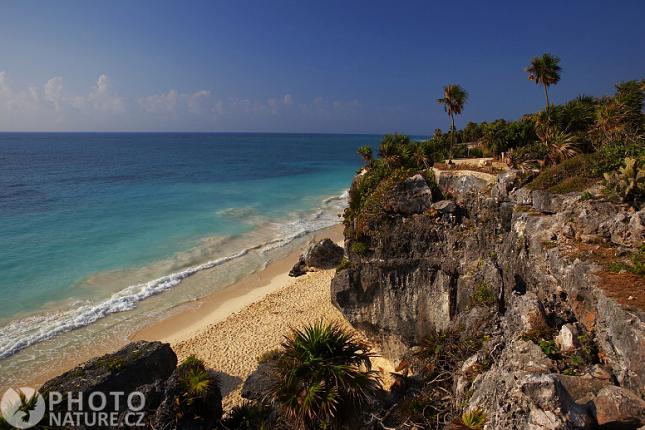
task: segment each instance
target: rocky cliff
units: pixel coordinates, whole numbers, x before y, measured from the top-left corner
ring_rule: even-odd
[[[645,213],[604,199],[598,186],[589,192],[560,195],[520,187],[521,175],[517,170],[494,176],[471,171],[433,171],[439,190],[432,191],[420,175],[406,180],[391,193],[380,225],[357,239],[357,218],[346,220],[346,251],[350,262],[332,281],[332,301],[355,326],[380,345],[383,355],[396,362],[414,362],[415,353],[431,334],[464,328],[485,331],[485,350],[464,361],[459,375],[455,375],[453,394],[455,403],[467,405],[464,410],[486,410],[489,429],[524,428],[637,428],[645,423],[645,292],[642,267],[645,257]],[[355,193],[361,178],[356,177],[349,194]]]

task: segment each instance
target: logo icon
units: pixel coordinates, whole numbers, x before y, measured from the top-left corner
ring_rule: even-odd
[[[11,425],[19,429],[28,429],[38,424],[45,414],[46,405],[44,400],[40,393],[33,389],[28,387],[22,387],[17,391],[11,388],[5,392],[0,403],[0,410],[5,420]]]

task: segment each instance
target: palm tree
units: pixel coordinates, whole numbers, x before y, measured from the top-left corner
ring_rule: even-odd
[[[346,428],[357,421],[360,416],[363,404],[367,401],[368,396],[375,394],[380,385],[377,372],[371,370],[370,359],[373,355],[366,350],[366,346],[357,341],[352,335],[347,334],[336,324],[326,324],[319,322],[305,327],[301,330],[294,330],[291,336],[286,337],[274,366],[278,382],[270,388],[271,397],[278,403],[281,415],[298,429]]]
[[[431,157],[428,156],[429,150],[427,140],[422,142],[418,142],[413,148],[412,157],[419,169],[423,165],[427,171],[431,162]]]
[[[373,157],[371,146],[367,145],[363,147],[359,147],[357,151],[361,156],[362,157],[362,161],[367,165],[365,166],[369,165],[369,164]]]
[[[530,66],[525,68],[525,71],[530,74],[528,78],[529,82],[535,80],[536,84],[542,84],[543,86],[546,98],[546,106],[549,106],[547,86],[556,84],[560,81],[561,67],[557,64],[562,60],[558,57],[554,56],[550,53],[546,53],[541,57],[534,57],[530,62]]]
[[[395,132],[394,134],[385,134],[379,145],[379,157],[383,160],[391,171],[396,166],[405,164],[411,156],[410,139],[409,135],[400,134]]]
[[[444,87],[444,98],[438,99],[436,100],[437,104],[444,104],[444,111],[447,112],[451,119],[451,136],[450,159],[452,159],[454,140],[455,127],[454,126],[454,114],[459,114],[461,113],[468,98],[468,93],[458,84],[451,84]]]

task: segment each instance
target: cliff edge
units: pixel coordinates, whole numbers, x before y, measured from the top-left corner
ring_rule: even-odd
[[[355,205],[345,220],[345,250],[348,257],[332,281],[332,302],[355,327],[377,343],[386,357],[399,365],[408,393],[402,393],[399,403],[428,394],[433,377],[447,391],[453,410],[486,414],[487,428],[638,428],[645,425],[645,286],[643,279],[645,256],[645,212],[605,199],[598,185],[585,193],[555,194],[520,187],[523,174],[516,170],[497,175],[463,171],[430,170],[412,177],[399,177],[375,190],[377,202],[366,200],[360,215]],[[438,369],[447,362],[440,351],[457,350],[462,342],[475,342],[467,357],[454,355],[450,378],[439,379]],[[360,199],[362,175],[356,176],[349,194],[353,200]],[[380,419],[387,421],[393,414],[384,413]]]

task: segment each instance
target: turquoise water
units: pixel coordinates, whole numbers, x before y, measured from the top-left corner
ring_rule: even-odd
[[[118,328],[123,338],[144,324],[144,318],[161,317],[170,308],[222,288],[299,245],[310,233],[335,224],[348,199],[345,193],[361,161],[355,148],[369,144],[376,147],[381,137],[359,135],[111,133],[0,133],[0,377],[18,363],[42,364],[65,351],[82,349],[81,343],[106,335]],[[206,270],[217,274],[202,287],[181,288],[187,277]]]

